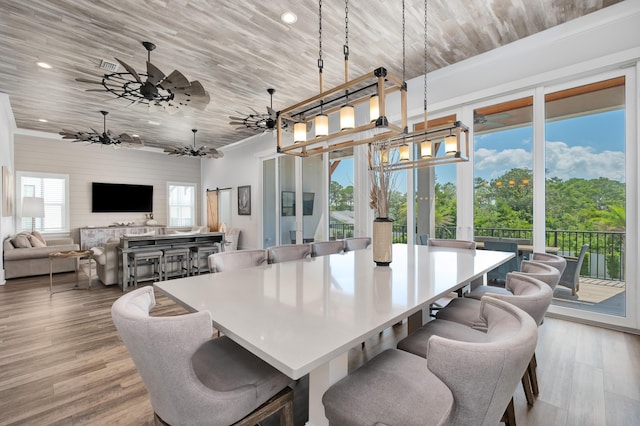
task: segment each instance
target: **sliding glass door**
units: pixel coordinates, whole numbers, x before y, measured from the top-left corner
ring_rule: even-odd
[[[554,305],[624,317],[626,314],[626,276],[625,272],[626,232],[625,107],[625,77],[622,76],[549,93],[545,95],[546,207],[546,244],[568,259],[568,269],[554,294]]]

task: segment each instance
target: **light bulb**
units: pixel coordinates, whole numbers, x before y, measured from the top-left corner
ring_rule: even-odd
[[[304,122],[298,122],[294,124],[294,143],[298,143],[307,141],[306,140],[307,132],[307,124]]]
[[[355,115],[353,106],[347,104],[340,108],[340,126],[341,130],[352,129],[355,127]]]
[[[315,137],[320,137],[329,135],[328,134],[328,116],[324,114],[320,114],[315,117],[314,122],[315,120]]]
[[[372,95],[369,100],[370,116],[370,122],[375,122],[379,117],[379,99],[378,95]]]

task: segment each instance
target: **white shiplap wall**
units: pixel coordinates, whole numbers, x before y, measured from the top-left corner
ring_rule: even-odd
[[[91,213],[91,182],[103,182],[154,185],[153,201],[154,217],[160,224],[167,225],[167,182],[195,183],[197,187],[196,194],[200,194],[201,160],[192,158],[168,156],[162,153],[129,149],[116,149],[95,144],[73,143],[69,141],[38,136],[15,134],[15,171],[21,171],[68,174],[69,178],[70,228],[74,241],[79,242],[79,228],[87,226],[106,226],[123,221],[133,221],[137,225],[145,224],[146,219],[144,213]],[[200,224],[201,201],[198,197],[196,209],[196,223]]]

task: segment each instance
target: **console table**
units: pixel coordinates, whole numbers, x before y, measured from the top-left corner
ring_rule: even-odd
[[[123,292],[127,290],[128,285],[127,272],[127,257],[129,253],[136,251],[159,249],[180,248],[189,248],[193,247],[213,245],[217,243],[224,246],[224,233],[216,232],[211,233],[177,234],[149,236],[129,236],[121,237],[118,249],[119,253],[119,282],[122,286]]]
[[[146,226],[120,226],[98,227],[88,227],[80,228],[80,250],[87,250],[93,247],[104,246],[107,240],[111,238],[120,238],[126,235],[133,234],[143,234],[151,232],[160,233],[163,231],[164,226],[159,225],[155,226]]]

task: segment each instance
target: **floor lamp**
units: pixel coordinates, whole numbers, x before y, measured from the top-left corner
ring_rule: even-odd
[[[38,197],[24,197],[22,204],[22,217],[32,217],[32,233],[35,229],[36,218],[44,218],[44,198]]]

